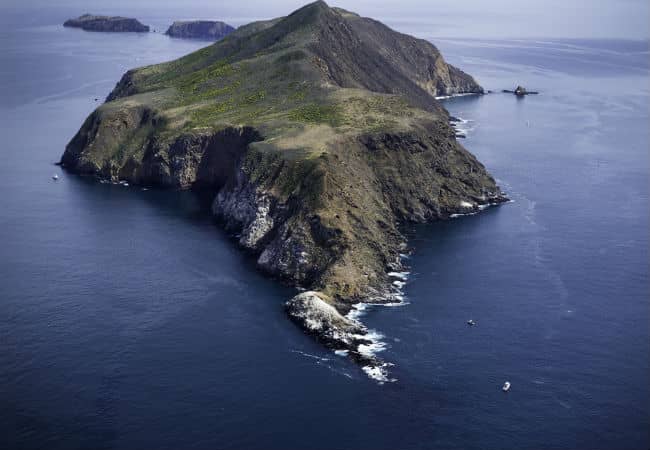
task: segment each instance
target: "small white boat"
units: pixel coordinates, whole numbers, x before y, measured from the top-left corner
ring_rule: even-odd
[[[501,389],[505,392],[509,391],[511,385],[509,381],[506,381]]]
[[[469,326],[473,326],[477,323],[472,319],[471,319],[467,321],[467,323]]]
[[[56,174],[55,173],[52,177],[53,181],[54,179],[55,181],[59,179],[58,175]]]

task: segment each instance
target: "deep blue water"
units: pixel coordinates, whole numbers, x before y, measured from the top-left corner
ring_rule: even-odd
[[[447,59],[475,75],[486,88],[498,91],[521,83],[542,94],[519,100],[506,93],[446,100],[450,112],[469,121],[466,145],[487,166],[515,202],[473,216],[407,230],[414,251],[409,262],[413,274],[405,289],[409,305],[368,309],[363,321],[384,335],[384,358],[394,363],[391,373],[399,381],[382,385],[366,377],[358,367],[320,347],[285,318],[282,305],[294,292],[257,273],[252,262],[214,225],[200,201],[191,194],[105,185],[61,172],[54,164],[84,119],[129,67],[172,59],[205,44],[175,40],[159,35],[104,35],[65,29],[45,23],[0,33],[0,124],[2,132],[0,190],[0,448],[159,448],[472,449],[648,449],[650,340],[648,226],[650,92],[647,41],[472,41],[435,39]],[[499,388],[505,379],[513,382],[507,395]],[[472,329],[464,324],[471,317],[478,322]]]

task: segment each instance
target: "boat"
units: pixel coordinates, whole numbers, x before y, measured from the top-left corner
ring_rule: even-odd
[[[57,174],[54,174],[52,177],[52,179],[56,181],[59,178]]]
[[[509,381],[506,381],[503,386],[502,389],[505,393],[506,392],[510,389],[511,385]]]
[[[474,320],[472,319],[471,319],[467,321],[467,324],[470,326],[474,326],[476,324]]]

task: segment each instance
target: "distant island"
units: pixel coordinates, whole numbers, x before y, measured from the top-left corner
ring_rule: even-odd
[[[117,16],[102,16],[85,14],[77,18],[65,21],[63,25],[66,27],[71,27],[80,28],[87,31],[110,32],[149,32],[149,27],[141,23],[136,19]]]
[[[386,380],[386,364],[368,350],[372,340],[365,326],[348,313],[359,303],[393,303],[402,301],[401,287],[405,278],[402,255],[407,245],[400,224],[446,219],[458,214],[471,214],[507,199],[483,165],[457,141],[448,113],[434,97],[468,93],[483,94],[483,89],[470,75],[447,63],[432,43],[396,32],[379,22],[318,1],[281,18],[244,25],[220,41],[177,60],[127,71],[102,105],[89,116],[66,148],[60,163],[69,171],[132,184],[202,190],[213,194],[212,212],[225,228],[233,232],[242,247],[256,256],[258,268],[302,290],[286,304],[288,315],[307,332],[332,349],[359,362],[370,376]]]
[[[506,93],[510,93],[514,94],[518,97],[522,97],[528,95],[535,95],[540,93],[536,91],[530,91],[520,85],[519,85],[514,89],[516,90],[502,90],[502,92]]]
[[[235,30],[235,28],[223,22],[216,21],[195,20],[197,21],[175,21],[167,30],[165,34],[172,37],[185,38],[193,38],[197,39],[216,40],[223,38]]]

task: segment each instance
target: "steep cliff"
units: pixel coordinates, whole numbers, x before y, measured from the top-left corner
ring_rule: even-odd
[[[306,291],[286,303],[291,318],[331,348],[346,352],[370,373],[383,373],[383,364],[367,350],[369,344],[366,327],[346,315],[357,302],[394,302],[402,299],[395,275],[401,268],[399,253],[404,243],[399,223],[446,219],[453,214],[475,212],[484,205],[501,203],[505,197],[481,163],[457,142],[446,111],[434,98],[439,95],[483,91],[472,77],[447,64],[434,45],[396,32],[377,22],[316,1],[286,17],[241,27],[223,40],[178,60],[127,72],[104,103],[88,118],[66,149],[61,163],[72,171],[140,184],[207,189],[214,193],[213,214],[229,229],[239,234],[239,244],[256,255],[259,268]]]

